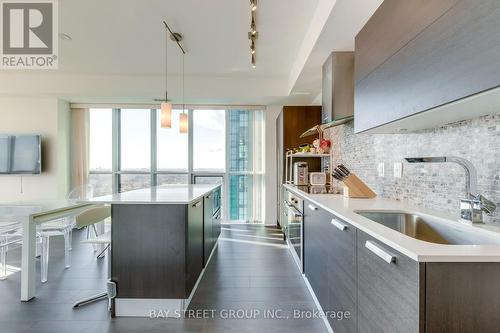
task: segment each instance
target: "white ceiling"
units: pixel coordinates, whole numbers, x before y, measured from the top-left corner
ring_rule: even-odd
[[[271,76],[287,75],[317,4],[318,0],[263,0],[258,3],[257,25],[259,32],[257,43],[257,53],[258,65],[254,71],[250,63],[249,41],[247,37],[250,23],[250,0],[101,0],[62,0],[59,7],[60,17],[60,32],[68,34],[74,39],[70,42],[60,41],[60,70],[65,72],[149,75],[164,73],[165,32],[162,20],[166,20],[170,27],[184,36],[183,44],[188,51],[185,60],[186,75],[250,76],[260,75]],[[181,73],[182,64],[180,51],[174,43],[169,40],[168,48],[169,60],[169,73]]]
[[[74,102],[150,102],[164,95],[164,73],[165,33],[162,20],[166,20],[173,30],[183,34],[185,47],[188,52],[185,58],[186,78],[186,103],[275,105],[313,103],[321,88],[321,65],[332,50],[353,50],[355,35],[383,0],[259,0],[257,22],[259,37],[257,44],[257,68],[253,69],[250,63],[249,43],[247,36],[250,20],[250,0],[59,0],[59,32],[71,35],[72,41],[59,40],[59,69],[54,71],[3,71],[0,75],[0,95],[38,95],[59,97]],[[181,55],[175,44],[169,40],[169,95],[175,103],[181,103]]]
[[[309,103],[321,103],[321,99],[317,97],[321,92],[321,87],[322,65],[333,51],[354,51],[354,41],[355,37],[384,0],[337,0],[335,6],[331,12],[329,17],[307,59],[297,79],[293,84],[292,93],[301,93],[304,97],[304,102]]]

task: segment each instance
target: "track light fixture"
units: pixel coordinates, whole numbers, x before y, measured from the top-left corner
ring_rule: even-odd
[[[250,31],[252,35],[255,35],[257,32],[256,28],[255,19],[254,15],[252,15],[251,25],[250,26],[251,30]]]
[[[257,9],[257,0],[250,0],[251,10],[254,11]]]
[[[256,23],[256,18],[257,0],[252,0],[250,1],[251,9],[251,17],[250,30],[248,33],[248,38],[249,38],[251,42],[250,46],[252,67],[255,68],[256,66],[256,41],[258,38],[258,33]]]

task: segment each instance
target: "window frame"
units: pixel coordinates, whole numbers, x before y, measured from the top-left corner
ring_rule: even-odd
[[[150,115],[150,150],[150,164],[151,166],[149,171],[133,171],[121,170],[121,109],[130,109],[134,107],[112,108],[112,171],[94,170],[88,170],[89,176],[95,174],[112,175],[112,189],[113,193],[120,193],[120,177],[123,175],[150,175],[150,180],[151,186],[158,186],[158,175],[187,175],[188,182],[194,184],[196,177],[221,177],[223,181],[222,185],[226,194],[224,198],[223,220],[233,223],[250,222],[256,221],[248,221],[230,220],[229,206],[230,202],[229,190],[230,188],[229,180],[232,175],[263,175],[263,171],[255,170],[243,171],[231,171],[229,155],[230,153],[230,142],[229,138],[230,132],[230,128],[229,124],[230,118],[230,112],[237,109],[225,108],[225,147],[226,151],[225,166],[225,172],[221,172],[201,171],[195,172],[193,168],[193,150],[194,128],[192,119],[195,110],[203,110],[203,106],[191,106],[187,111],[189,120],[188,127],[188,169],[184,172],[177,170],[158,170],[157,165],[157,143],[158,135],[157,131],[158,119],[157,114],[160,110],[156,108],[144,109],[149,111]],[[248,109],[248,111],[256,111],[256,109]],[[89,112],[93,109],[99,108],[89,108]],[[256,115],[252,115],[252,122],[254,117]],[[259,221],[261,224],[265,221]]]

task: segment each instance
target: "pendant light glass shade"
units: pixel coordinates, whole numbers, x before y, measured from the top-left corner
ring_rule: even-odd
[[[179,121],[179,132],[182,133],[188,133],[188,122],[189,122],[188,118],[188,114],[187,114],[183,112],[183,113],[180,114]]]
[[[171,128],[172,124],[172,104],[169,102],[162,102],[161,105],[161,127],[164,128]]]

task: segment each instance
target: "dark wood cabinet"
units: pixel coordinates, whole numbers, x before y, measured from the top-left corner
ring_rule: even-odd
[[[203,198],[200,198],[199,200],[193,203],[189,204],[188,208],[187,235],[187,245],[186,254],[187,268],[186,291],[186,295],[190,295],[200,275],[203,268],[203,258],[204,245],[203,220],[204,216],[203,209]]]
[[[213,191],[212,198],[212,207],[215,207],[215,214],[212,218],[212,229],[213,233],[214,245],[214,247],[221,233],[221,216],[222,212],[221,207],[221,187],[219,187]]]
[[[420,278],[420,274],[425,271],[423,265],[386,246],[334,215],[320,208],[315,204],[305,200],[304,207],[304,260],[305,274],[320,304],[324,311],[349,311],[349,318],[341,320],[327,318],[334,332],[421,332],[423,327],[420,322],[423,317],[420,312],[424,307],[424,300],[420,295],[424,278]],[[387,262],[366,247],[367,242],[372,243],[377,248],[395,258],[393,262]]]
[[[373,71],[401,49],[421,32],[458,2],[460,0],[385,0],[376,11],[355,38],[355,82],[358,83],[368,76]]]
[[[358,260],[357,264],[358,278],[358,295],[357,299],[358,313],[358,332],[399,332],[403,333],[418,332],[424,332],[424,327],[420,323],[421,301],[424,305],[419,293],[424,284],[420,276],[420,264],[408,258],[402,254],[376,240],[358,229],[357,234],[357,246]],[[371,249],[378,251],[383,255],[394,256],[393,262],[387,262],[366,246],[371,243]]]
[[[296,148],[302,144],[311,143],[315,139],[312,137],[299,138],[301,134],[312,127],[321,123],[321,106],[284,106],[276,121],[276,130],[277,154],[276,158],[277,168],[277,201],[281,202],[282,200],[280,188],[285,182],[286,151],[293,148]],[[308,163],[309,171],[321,171],[321,159],[317,158],[305,158],[301,159],[297,158],[294,162],[304,161]],[[277,217],[280,217],[280,205],[277,205]],[[279,224],[279,220],[276,222]]]
[[[327,318],[334,332],[386,333],[397,332],[405,333],[418,332],[496,332],[500,324],[500,288],[497,282],[500,278],[500,262],[417,262],[321,208],[312,202],[304,200],[304,272],[323,311],[348,311],[352,315],[347,319],[339,320]]]
[[[426,264],[426,333],[451,332],[498,332],[500,325],[500,286],[498,282],[500,278],[500,263],[496,262],[469,263],[465,262],[435,262]]]
[[[348,317],[340,319],[337,318],[328,318],[331,325],[335,333],[352,332],[357,332],[357,275],[356,252],[356,229],[346,222],[331,214],[327,222],[328,246],[327,261],[329,304],[329,310],[337,312],[342,311],[345,313],[349,312]]]
[[[303,227],[304,233],[304,272],[320,304],[325,312],[329,307],[328,271],[328,267],[325,263],[329,255],[328,248],[329,240],[327,231],[329,215],[324,211],[318,208],[318,206],[307,201],[304,201],[304,223]]]
[[[354,111],[354,52],[333,52],[327,59],[322,68],[322,123],[326,123],[336,119],[342,118],[348,116],[352,116]]]
[[[410,0],[404,1],[386,0],[356,37],[356,46],[355,127],[355,132],[361,132],[381,126],[500,86],[500,35],[497,30],[500,25],[500,2],[496,0]]]
[[[214,201],[216,197],[220,198],[220,191],[221,191],[220,187],[212,192],[204,196],[203,201],[203,266],[205,267],[216,244],[221,232],[221,213],[220,208],[215,212],[214,210],[216,203]]]
[[[117,299],[150,298],[181,299],[187,298],[190,294],[186,294],[186,267],[188,258],[186,254],[186,239],[188,238],[186,225],[188,209],[185,204],[173,205],[145,204],[111,204],[113,224],[111,232],[112,243],[111,252],[111,280],[117,284]],[[193,232],[193,236],[197,233]]]
[[[334,318],[329,318],[330,324],[335,332],[356,332],[356,229],[350,225],[312,203],[305,201],[304,206],[304,272],[318,300],[324,311],[349,312],[349,318],[338,320]]]
[[[210,255],[215,244],[214,226],[213,215],[213,209],[212,192],[203,198],[203,215],[204,213],[203,222],[203,229],[204,253],[203,258],[204,256],[204,261],[203,266],[205,267],[208,261]]]

